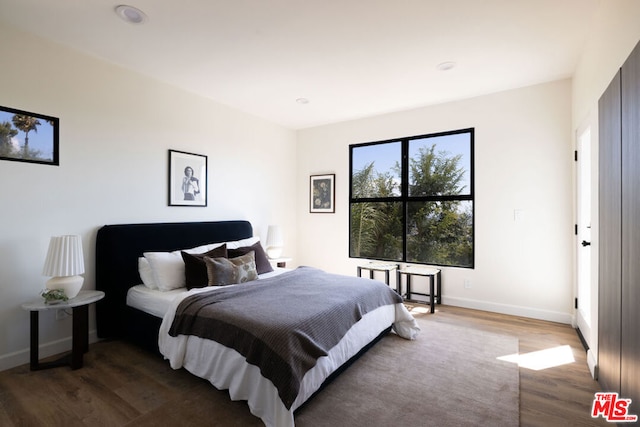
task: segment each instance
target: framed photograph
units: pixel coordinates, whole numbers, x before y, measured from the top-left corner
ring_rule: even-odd
[[[169,196],[169,206],[198,206],[203,207],[207,206],[207,156],[179,151],[173,150],[169,150],[169,177],[168,182]]]
[[[0,106],[0,159],[59,166],[59,118]]]
[[[310,178],[310,213],[335,213],[335,174],[327,174],[325,175],[312,175]]]

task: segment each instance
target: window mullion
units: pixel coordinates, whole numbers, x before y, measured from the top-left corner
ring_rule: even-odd
[[[402,227],[403,231],[402,242],[402,261],[406,263],[407,257],[407,236],[408,232],[407,227],[407,222],[409,187],[409,142],[407,138],[402,141],[402,154],[401,177],[401,186],[402,208]]]

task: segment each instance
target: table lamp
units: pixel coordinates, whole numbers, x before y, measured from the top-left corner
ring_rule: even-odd
[[[74,298],[79,292],[85,279],[79,275],[84,273],[84,264],[81,237],[78,235],[67,235],[65,236],[55,236],[51,238],[42,274],[51,277],[46,283],[46,288],[52,290],[58,289],[63,290],[68,298]]]
[[[276,225],[269,225],[268,229],[266,245],[266,252],[268,257],[272,259],[279,258],[282,253],[283,243],[283,239],[281,227]]]

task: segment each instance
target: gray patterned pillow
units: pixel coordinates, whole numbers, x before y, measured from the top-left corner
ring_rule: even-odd
[[[249,282],[257,279],[258,277],[255,260],[255,253],[252,251],[244,255],[234,258],[227,259],[222,257],[216,258],[204,257],[207,270],[209,286],[221,286]]]

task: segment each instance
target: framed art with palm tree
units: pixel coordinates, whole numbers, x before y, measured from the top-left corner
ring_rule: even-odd
[[[59,166],[59,119],[55,117],[29,112],[7,107],[0,106],[0,160],[7,160]]]

